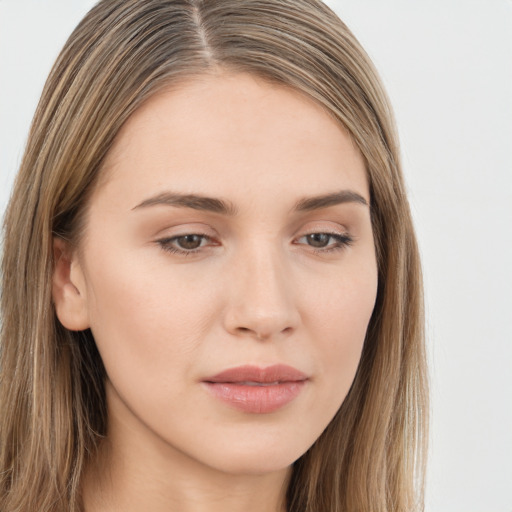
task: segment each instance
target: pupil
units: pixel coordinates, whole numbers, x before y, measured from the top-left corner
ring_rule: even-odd
[[[308,241],[311,246],[318,247],[323,247],[327,246],[330,238],[330,235],[322,233],[316,233],[308,235]]]
[[[186,236],[179,237],[177,240],[180,247],[184,249],[194,249],[198,248],[201,244],[201,236],[197,235],[184,235]]]

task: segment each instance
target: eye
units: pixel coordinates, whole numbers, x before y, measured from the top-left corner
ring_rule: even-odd
[[[296,244],[304,244],[309,246],[315,250],[315,252],[327,252],[342,249],[352,244],[353,238],[347,234],[318,232],[305,235],[297,239]]]
[[[207,238],[202,235],[192,234],[176,237],[174,240],[177,245],[182,249],[189,250],[193,250],[199,248]]]
[[[212,239],[206,235],[198,234],[191,234],[193,233],[162,239],[157,241],[163,250],[173,253],[184,254],[192,254],[204,247],[212,244]]]
[[[316,248],[322,248],[328,246],[332,236],[326,233],[313,233],[305,236],[305,237],[308,244]]]

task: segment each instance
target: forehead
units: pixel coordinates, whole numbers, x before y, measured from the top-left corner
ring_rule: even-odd
[[[353,188],[369,200],[367,178],[362,157],[345,129],[313,100],[288,87],[269,83],[251,75],[222,73],[201,76],[174,88],[156,94],[134,113],[123,127],[106,159],[103,169],[103,183],[127,194],[135,188],[144,193],[150,194],[167,187],[184,192],[223,196],[235,191],[271,191],[277,188],[304,195],[304,189],[308,187],[310,195],[323,193],[338,188]]]

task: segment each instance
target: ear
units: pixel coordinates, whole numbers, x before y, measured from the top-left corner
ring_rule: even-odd
[[[57,316],[62,325],[68,329],[74,331],[84,330],[90,327],[84,275],[76,254],[76,250],[72,250],[68,242],[60,238],[55,237],[53,242],[54,264],[52,290],[52,294]]]

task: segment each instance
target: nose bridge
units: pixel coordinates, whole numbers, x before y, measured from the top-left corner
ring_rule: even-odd
[[[249,334],[260,339],[265,339],[286,332],[291,332],[296,326],[299,319],[289,271],[283,255],[275,244],[254,241],[242,251],[233,267],[233,272],[231,276],[231,300],[226,317],[229,330],[238,334]]]

